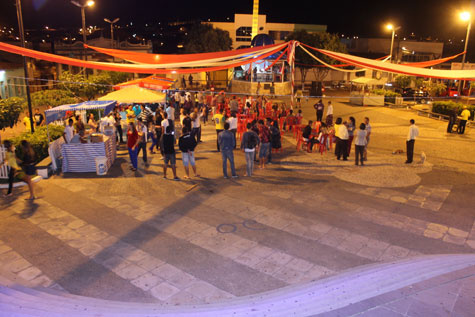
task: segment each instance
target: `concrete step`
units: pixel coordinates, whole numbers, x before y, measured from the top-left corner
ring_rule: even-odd
[[[334,310],[343,307],[447,273],[470,267],[475,265],[475,255],[444,255],[419,257],[396,262],[370,265],[347,271],[332,277],[309,283],[290,286],[280,289],[260,294],[243,297],[213,304],[189,306],[170,306],[159,304],[132,303],[95,299],[53,291],[44,292],[38,290],[26,289],[22,286],[6,287],[0,287],[0,305],[7,304],[10,311],[15,312],[15,306],[19,313],[30,315],[36,311],[40,317],[47,311],[51,314],[47,316],[65,315],[69,317],[96,316],[245,316],[309,316]]]

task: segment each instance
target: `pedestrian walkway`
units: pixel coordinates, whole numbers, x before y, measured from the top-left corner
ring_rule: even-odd
[[[291,295],[288,291],[319,283],[368,266],[416,259],[428,255],[453,254],[473,254],[475,247],[475,217],[473,213],[475,182],[469,174],[459,173],[457,169],[444,169],[429,156],[424,164],[405,165],[403,157],[381,149],[376,128],[368,158],[368,166],[356,168],[352,162],[338,162],[331,153],[296,153],[291,138],[284,138],[284,152],[272,155],[274,163],[261,170],[256,170],[253,178],[222,179],[221,158],[215,150],[215,133],[211,125],[203,129],[203,142],[196,150],[196,162],[202,177],[174,182],[162,178],[162,161],[157,154],[151,156],[148,167],[140,164],[137,172],[129,171],[126,153],[119,152],[117,161],[105,177],[89,174],[67,174],[50,178],[37,184],[38,199],[32,202],[22,200],[21,193],[0,202],[0,272],[7,279],[32,288],[45,287],[52,292],[59,291],[71,298],[83,296],[100,300],[149,304],[164,307],[190,305],[212,305],[219,302],[239,302],[251,296],[255,298],[270,292]],[[375,294],[351,302],[371,301],[372,305],[357,305],[352,314],[378,312],[387,310],[404,315],[413,310],[399,311],[386,305],[403,299],[398,297],[383,303],[371,300]],[[244,154],[235,150],[237,172],[242,175],[245,169]],[[453,307],[444,306],[448,313],[461,311],[465,299],[457,299]],[[462,287],[454,292],[461,298],[474,290]],[[381,290],[378,296],[400,289],[395,287]],[[178,176],[183,175],[183,169],[178,158]],[[423,281],[407,281],[403,288]],[[405,292],[404,296],[408,298],[417,294]],[[416,301],[412,309],[422,306]],[[345,308],[333,306],[332,311]],[[8,298],[1,297],[0,305]],[[321,311],[312,311],[313,316]]]

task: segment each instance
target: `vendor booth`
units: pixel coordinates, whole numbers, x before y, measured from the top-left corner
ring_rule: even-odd
[[[112,125],[109,129],[104,129],[104,134],[100,133],[93,133],[89,136],[84,136],[85,141],[87,138],[87,143],[76,142],[64,143],[61,146],[62,162],[62,172],[98,172],[97,163],[101,168],[101,173],[104,174],[110,167],[113,163],[116,157],[116,145],[115,132]],[[72,111],[93,110],[99,110],[104,112],[104,116],[108,115],[114,108],[118,102],[108,100],[106,101],[91,101],[70,105],[65,105],[46,110],[45,112],[47,124],[64,119],[67,113]]]

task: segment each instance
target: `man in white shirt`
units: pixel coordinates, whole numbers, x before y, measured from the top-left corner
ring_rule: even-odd
[[[328,103],[326,115],[326,122],[327,126],[329,126],[333,125],[333,107],[331,101],[328,102]]]
[[[413,162],[413,158],[414,148],[415,141],[419,134],[419,130],[417,126],[415,124],[415,120],[411,118],[410,122],[410,126],[406,142],[407,157],[406,164],[409,164]]]
[[[348,153],[348,145],[349,135],[348,130],[346,124],[348,123],[344,122],[339,126],[340,151],[337,154],[337,158],[339,161],[341,156],[343,157],[343,161],[347,161]]]
[[[168,116],[168,119],[171,119],[174,123],[175,119],[175,109],[171,103],[166,109],[166,112]]]
[[[68,121],[68,125],[65,127],[63,135],[64,139],[66,143],[70,143],[70,142],[74,135],[73,120],[74,119],[69,119]]]

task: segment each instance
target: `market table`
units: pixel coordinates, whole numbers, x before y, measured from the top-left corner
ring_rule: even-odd
[[[107,157],[106,167],[107,171],[111,167],[116,157],[116,143],[115,136],[104,136],[103,142],[91,143],[71,143],[62,145],[62,154],[63,158],[62,167],[62,172],[96,172],[96,165],[95,161],[96,157]]]

